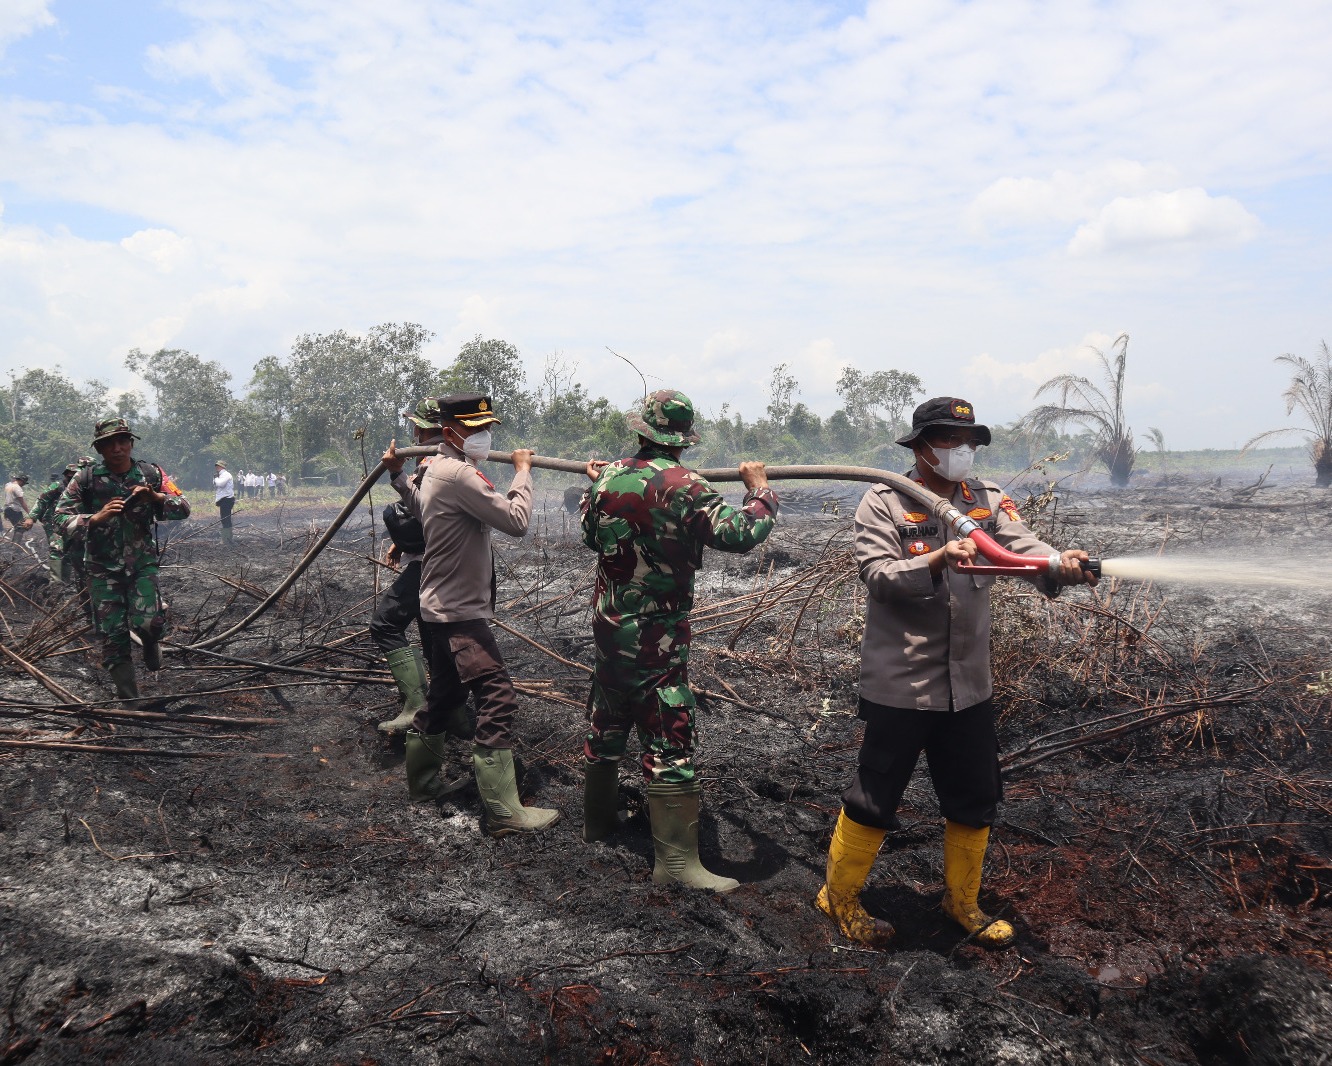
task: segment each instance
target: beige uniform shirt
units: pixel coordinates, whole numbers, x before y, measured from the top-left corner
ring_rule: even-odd
[[[859,692],[863,699],[888,707],[945,711],[966,709],[991,697],[993,689],[990,667],[990,589],[995,577],[958,574],[946,569],[937,578],[929,572],[927,556],[953,537],[938,519],[889,486],[878,485],[866,492],[855,515],[855,552],[860,576],[868,592]],[[1038,539],[1024,524],[1011,500],[992,482],[970,479],[958,485],[951,502],[1006,548],[1018,554],[1047,557],[1055,550]],[[914,467],[907,476],[920,479]]]
[[[517,538],[527,532],[532,506],[531,472],[516,473],[506,495],[499,492],[479,469],[466,462],[458,451],[447,444],[440,444],[438,457],[433,457],[419,479],[401,474],[393,479],[393,486],[407,501],[422,524],[426,546],[421,569],[420,616],[428,622],[445,623],[494,617],[494,564],[489,532],[493,528]]]

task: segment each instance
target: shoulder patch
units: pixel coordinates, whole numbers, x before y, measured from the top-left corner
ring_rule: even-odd
[[[1001,498],[999,504],[999,508],[1010,520],[1017,521],[1022,521],[1020,514],[1014,503],[1008,495],[1004,494]]]

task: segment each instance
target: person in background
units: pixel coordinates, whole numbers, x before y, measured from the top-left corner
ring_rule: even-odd
[[[219,509],[221,542],[225,545],[231,545],[233,538],[232,513],[235,502],[235,494],[234,479],[227,469],[224,461],[218,459],[215,463],[215,475],[213,482],[215,493],[215,506]]]
[[[421,566],[425,548],[424,531],[405,498],[387,506],[382,516],[393,542],[385,561],[402,568],[394,580],[381,594],[369,626],[372,639],[386,658],[402,699],[399,715],[379,724],[377,729],[388,734],[407,732],[406,755],[409,791],[415,799],[437,797],[444,783],[436,756],[442,753],[429,748],[441,746],[436,739],[411,729],[415,716],[425,707],[428,684],[427,661],[432,657],[429,630],[420,617]],[[410,423],[416,446],[437,446],[442,439],[442,415],[438,400],[428,397],[402,415]],[[471,728],[464,704],[459,704],[443,731],[455,737],[470,736]],[[404,475],[399,483],[417,491],[433,455],[420,458],[412,475]],[[416,623],[421,637],[421,649],[410,644],[407,631]]]
[[[55,515],[55,506],[69,481],[80,469],[77,461],[66,466],[63,471],[53,477],[51,484],[39,497],[29,516],[42,526],[48,542],[48,568],[51,583],[67,582],[69,578],[68,568],[64,559],[64,540],[56,528]]]
[[[26,548],[23,535],[33,524],[25,494],[25,487],[30,479],[26,473],[17,473],[4,487],[5,496],[3,513],[5,520],[10,523],[11,530],[8,536],[11,542]]]

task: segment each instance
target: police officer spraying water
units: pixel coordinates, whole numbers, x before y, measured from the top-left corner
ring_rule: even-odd
[[[949,530],[911,499],[888,485],[876,485],[865,494],[855,515],[855,556],[868,595],[861,661],[859,715],[866,723],[856,775],[845,794],[828,853],[825,883],[814,902],[848,938],[880,948],[895,934],[891,923],[869,915],[858,898],[887,830],[897,828],[896,810],[923,749],[944,819],[944,912],[985,947],[1006,947],[1015,935],[1009,922],[991,919],[978,905],[983,859],[1002,793],[990,667],[990,576],[961,573],[957,568],[978,558],[972,539],[950,539]],[[997,484],[968,476],[978,448],[991,443],[990,429],[977,423],[972,405],[961,398],[939,397],[925,402],[914,411],[912,429],[896,442],[914,451],[915,463],[907,475],[969,516],[1006,549],[1022,555],[1055,554],[1023,522],[1017,508]],[[1096,583],[1096,574],[1081,567],[1085,551],[1063,551],[1058,572],[1040,580],[1051,597],[1065,584]]]

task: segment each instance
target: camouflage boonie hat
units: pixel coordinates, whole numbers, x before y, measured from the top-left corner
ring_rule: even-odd
[[[66,477],[72,477],[77,474],[80,468],[78,462],[71,462],[64,467],[62,473]]]
[[[402,412],[402,416],[421,429],[441,428],[444,416],[437,398],[430,397],[420,401],[415,408]]]
[[[96,422],[94,429],[94,436],[92,442],[94,446],[100,442],[119,436],[129,436],[135,440],[140,439],[137,435],[133,434],[128,422],[124,417],[109,417]]]
[[[31,480],[28,474],[20,472],[13,475],[13,480],[16,482],[21,481],[26,482]]]
[[[693,405],[687,396],[677,390],[661,389],[646,397],[641,413],[626,415],[626,423],[631,430],[657,443],[668,446],[688,446],[698,443],[701,438],[693,431],[694,413]]]

